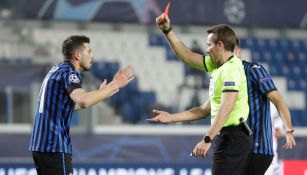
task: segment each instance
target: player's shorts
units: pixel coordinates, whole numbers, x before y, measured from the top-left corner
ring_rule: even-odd
[[[71,175],[73,174],[72,163],[72,156],[71,154],[59,153],[52,153],[36,152],[32,152],[32,154],[35,165],[37,172],[38,175]]]
[[[264,175],[267,170],[269,167],[273,159],[273,156],[264,155],[260,154],[258,154],[251,153],[248,158],[246,166],[246,171],[245,175]]]

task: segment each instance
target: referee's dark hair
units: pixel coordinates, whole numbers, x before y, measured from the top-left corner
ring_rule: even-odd
[[[90,39],[87,37],[83,35],[72,35],[74,36],[70,36],[63,41],[62,46],[62,53],[65,59],[71,59],[71,57],[74,52],[82,47],[84,43],[90,43]]]
[[[219,41],[223,42],[225,50],[233,52],[235,48],[236,41],[236,37],[237,38],[235,33],[231,27],[227,25],[223,24],[219,24],[211,27],[207,30],[207,34],[209,34],[213,33],[214,35],[214,41],[213,41],[216,45]]]

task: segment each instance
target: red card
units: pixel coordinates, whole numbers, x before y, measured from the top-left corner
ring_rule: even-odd
[[[171,0],[170,0],[165,9],[164,15],[165,16],[163,17],[168,16],[169,8],[170,8]]]

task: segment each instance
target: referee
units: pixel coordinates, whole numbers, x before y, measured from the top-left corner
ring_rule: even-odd
[[[134,72],[130,66],[118,71],[111,82],[107,84],[106,80],[101,84],[100,88],[94,91],[88,92],[82,88],[82,81],[81,72],[90,70],[93,59],[93,55],[89,38],[85,36],[71,36],[64,40],[62,47],[62,53],[64,57],[64,62],[53,67],[46,76],[42,84],[39,96],[38,106],[30,143],[29,149],[32,153],[35,165],[38,175],[69,175],[73,174],[72,165],[72,146],[70,136],[70,124],[73,111],[83,108],[87,108],[102,101],[118,92],[120,88],[126,86],[134,77]]]
[[[233,55],[236,41],[236,36],[233,30],[228,25],[218,25],[212,27],[207,30],[208,35],[207,40],[208,47],[207,52],[212,58],[212,60],[218,67],[212,73],[210,81],[209,95],[210,99],[206,103],[204,107],[204,114],[208,114],[209,108],[211,115],[211,126],[208,130],[203,140],[196,145],[193,151],[194,156],[206,156],[208,150],[211,146],[211,142],[215,137],[213,152],[214,152],[213,161],[213,175],[240,175],[244,168],[244,162],[246,161],[252,145],[252,137],[247,134],[240,125],[240,118],[247,119],[249,111],[247,91],[247,86],[246,77],[242,65],[242,61]],[[170,26],[170,21],[168,17],[163,14],[156,19],[156,23],[159,29],[163,31],[172,48],[179,58],[188,64],[200,58],[202,59],[202,55],[198,54],[194,54],[178,39]],[[178,115],[178,118],[183,117],[183,113],[187,114],[188,118],[192,118],[201,113],[200,111],[192,109],[191,111],[186,111]],[[158,116],[148,120],[155,122],[161,122],[159,118],[163,116]],[[203,65],[201,61],[198,69],[203,69]],[[169,115],[162,113],[168,119],[170,119]],[[190,58],[185,60],[185,57]]]
[[[274,155],[272,148],[272,139],[269,101],[272,101],[277,108],[279,112],[286,129],[286,143],[284,146],[285,149],[291,149],[296,145],[293,132],[290,113],[281,96],[277,90],[270,76],[261,65],[244,61],[243,63],[248,85],[250,111],[249,115],[248,122],[252,129],[255,141],[247,162],[247,172],[242,174],[251,175],[263,175],[270,164]],[[166,31],[170,31],[166,35],[170,45],[173,49],[176,55],[185,63],[196,69],[203,71],[211,72],[217,68],[217,66],[209,56],[204,56],[193,52],[180,41],[176,36],[174,32],[170,30],[165,30],[165,28],[171,29],[169,23],[168,17],[166,17],[167,22],[163,23],[157,24],[160,29]],[[148,120],[152,122],[159,122],[163,123],[178,122],[196,120],[207,117],[210,113],[210,101],[208,101],[202,105],[180,113],[170,114],[164,111],[153,110],[158,116]],[[235,55],[240,55],[239,40],[236,38],[236,44]]]

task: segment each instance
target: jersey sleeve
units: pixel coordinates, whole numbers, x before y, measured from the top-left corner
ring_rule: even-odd
[[[211,57],[208,55],[204,55],[203,57],[203,61],[204,67],[207,72],[213,72],[213,69],[214,71],[217,67],[217,65],[213,63]]]
[[[222,88],[222,92],[239,92],[239,85],[240,85],[242,80],[241,79],[241,74],[238,68],[237,67],[229,66],[228,66],[224,68],[224,69],[221,73]]]
[[[250,67],[249,73],[250,72],[251,77],[254,83],[258,87],[261,92],[261,93],[266,94],[271,91],[277,90],[273,81],[271,77],[267,72],[263,66],[262,65],[254,64]]]
[[[79,73],[72,71],[68,73],[64,76],[64,80],[65,88],[68,94],[69,94],[74,90],[78,88],[81,88],[82,87],[81,82],[81,77]]]

